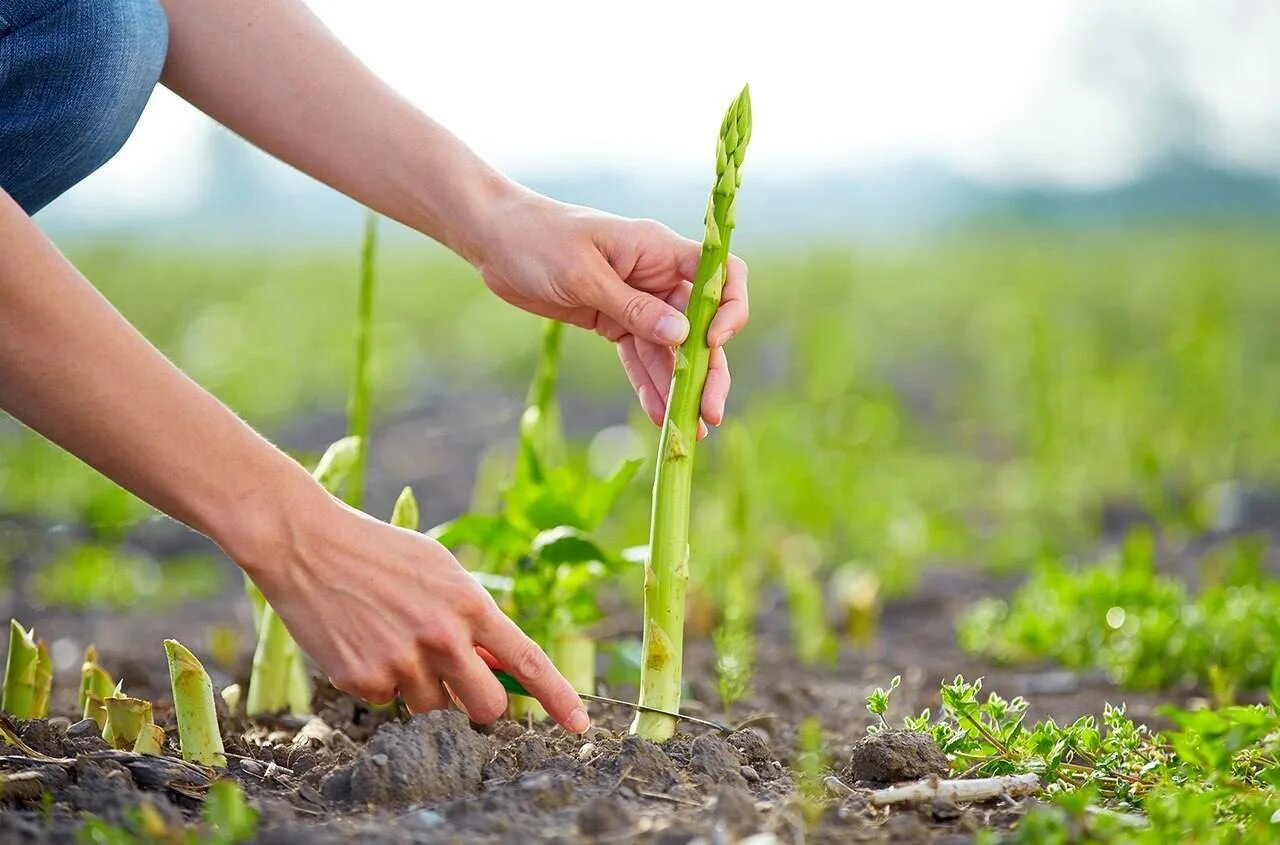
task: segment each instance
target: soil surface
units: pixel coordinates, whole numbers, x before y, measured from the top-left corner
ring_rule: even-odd
[[[1099,673],[1069,671],[1056,666],[998,667],[963,653],[955,646],[954,619],[976,598],[1007,593],[1017,582],[972,569],[938,568],[924,572],[913,595],[886,602],[873,640],[858,649],[845,641],[834,665],[804,666],[789,648],[787,613],[779,595],[766,595],[759,614],[759,648],[752,689],[728,717],[720,711],[710,638],[692,636],[686,646],[687,713],[740,726],[728,736],[691,725],[661,747],[625,734],[631,714],[621,707],[592,705],[593,728],[577,737],[550,726],[503,721],[480,729],[455,711],[396,718],[321,686],[311,720],[287,717],[253,725],[237,714],[222,714],[230,771],[262,814],[257,842],[269,843],[437,843],[576,842],[727,843],[762,834],[756,842],[970,842],[978,829],[1014,826],[1035,799],[958,806],[944,801],[889,810],[871,807],[865,786],[939,773],[946,763],[935,748],[892,734],[868,741],[865,696],[901,673],[888,716],[890,723],[937,703],[938,684],[959,674],[985,678],[985,687],[1031,700],[1030,717],[1064,720],[1101,712],[1104,702],[1127,702],[1131,717],[1154,724],[1157,703],[1194,701],[1193,689],[1157,694],[1119,690]],[[145,803],[165,822],[195,819],[211,774],[178,760],[161,639],[174,636],[201,654],[210,654],[208,628],[229,623],[240,636],[226,662],[206,661],[217,687],[248,677],[252,628],[236,571],[228,561],[225,594],[160,614],[85,612],[30,607],[20,581],[55,546],[75,538],[77,530],[12,517],[0,521],[0,529],[23,536],[13,589],[0,600],[0,613],[15,613],[51,643],[56,663],[54,718],[13,726],[40,761],[13,747],[0,760],[0,842],[69,842],[87,813],[117,824]],[[130,693],[156,701],[155,720],[167,730],[166,757],[148,758],[112,751],[72,712],[80,657],[87,642],[98,644],[102,662]],[[445,519],[462,506],[480,450],[497,436],[482,426],[436,450],[438,462],[405,468],[392,459],[373,466],[381,490],[413,482],[420,499],[443,511],[424,518]],[[809,716],[820,721],[827,766],[819,800],[800,801],[793,776],[799,723]],[[153,519],[128,540],[158,557],[198,549],[215,552],[208,542],[167,520]],[[418,453],[440,422],[440,408],[429,405],[387,423],[388,440]],[[511,398],[479,397],[477,415],[505,431],[518,407]],[[315,450],[341,431],[319,422],[287,445]],[[618,635],[639,634],[638,622],[623,616],[608,621]],[[584,413],[592,430],[613,421],[605,414]],[[606,693],[630,699],[636,691],[622,686]],[[1204,546],[1191,543],[1183,557],[1193,560]]]

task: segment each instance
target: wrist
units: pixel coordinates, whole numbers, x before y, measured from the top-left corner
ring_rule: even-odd
[[[206,533],[257,583],[279,576],[299,554],[320,527],[332,521],[343,507],[299,465],[289,458],[283,458],[288,465],[277,466],[264,473],[246,474],[248,485],[230,499],[227,507],[212,517]]]

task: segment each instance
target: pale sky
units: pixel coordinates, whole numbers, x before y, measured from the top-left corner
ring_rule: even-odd
[[[602,166],[660,175],[702,172],[722,108],[746,80],[752,87],[756,127],[752,148],[753,170],[772,179],[833,169],[869,169],[906,161],[932,160],[989,181],[1101,185],[1126,179],[1181,132],[1225,161],[1280,171],[1280,4],[1250,0],[1212,4],[1166,0],[1048,0],[974,3],[784,2],[724,4],[667,0],[633,3],[575,0],[440,3],[412,0],[314,0],[310,5],[368,65],[497,166],[516,175]],[[90,207],[176,205],[200,190],[210,121],[161,89],[123,153],[76,191],[72,201]]]

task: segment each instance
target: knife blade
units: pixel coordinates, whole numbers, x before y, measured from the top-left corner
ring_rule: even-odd
[[[581,698],[595,702],[621,706],[637,710],[655,713],[717,730],[726,734],[733,733],[733,729],[723,724],[679,713],[642,705],[632,702],[586,693],[578,693]],[[509,693],[529,697],[533,697],[517,679],[508,672],[498,669],[491,669],[496,679]]]

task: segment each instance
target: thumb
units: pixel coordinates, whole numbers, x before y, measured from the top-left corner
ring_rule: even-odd
[[[677,346],[688,336],[689,324],[684,314],[660,298],[638,290],[628,285],[611,272],[602,273],[600,283],[595,286],[592,294],[594,301],[588,303],[636,337],[664,346]]]

